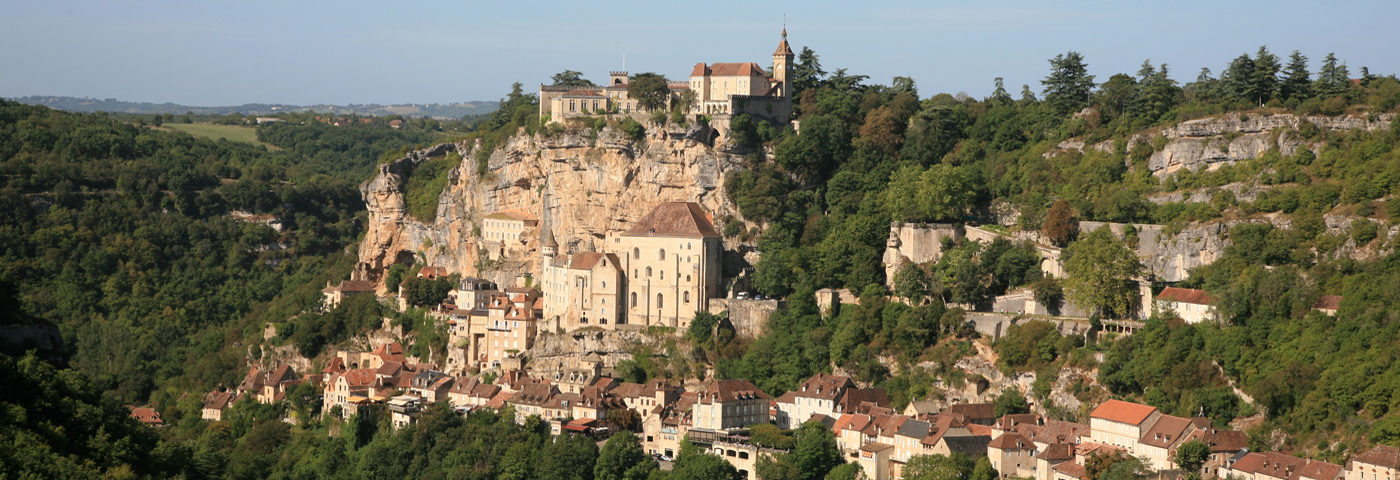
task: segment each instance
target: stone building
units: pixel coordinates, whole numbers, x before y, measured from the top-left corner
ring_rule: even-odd
[[[721,237],[714,228],[710,216],[699,204],[691,202],[668,202],[657,206],[626,232],[604,239],[609,251],[615,252],[622,265],[622,273],[626,276],[625,323],[640,325],[658,325],[683,329],[688,327],[696,312],[705,309],[706,299],[719,296],[722,250]]]
[[[700,392],[692,408],[692,428],[698,430],[729,433],[752,425],[769,422],[769,401],[771,397],[746,380],[732,379],[716,381]]]
[[[566,256],[557,255],[558,245],[552,232],[547,232],[541,247],[542,252],[541,283],[544,299],[544,318],[558,319],[558,325],[568,330],[589,326],[611,328],[619,323],[622,318],[621,300],[624,282],[618,256],[612,253],[584,252]]]
[[[690,114],[719,115],[732,115],[746,113],[786,123],[792,112],[792,94],[789,82],[793,77],[794,55],[787,41],[785,28],[780,43],[772,55],[772,72],[753,62],[696,64],[686,82],[674,82],[669,84],[671,94],[666,109],[670,108],[672,102],[679,101],[687,90],[694,92],[694,100],[689,109]],[[540,85],[540,117],[547,117],[551,123],[563,122],[567,119],[592,115],[623,113],[645,113],[636,100],[628,97],[628,72],[610,72],[607,84],[582,86]]]
[[[1162,415],[1155,407],[1112,399],[1100,404],[1090,415],[1091,441],[1124,449],[1135,455],[1138,441],[1146,432]]]

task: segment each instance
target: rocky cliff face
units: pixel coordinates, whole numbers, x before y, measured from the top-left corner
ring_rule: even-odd
[[[1154,152],[1148,161],[1148,168],[1155,175],[1160,177],[1182,170],[1208,169],[1246,159],[1255,158],[1272,148],[1278,148],[1282,155],[1291,155],[1303,146],[1316,149],[1316,145],[1296,133],[1307,122],[1325,130],[1363,129],[1371,131],[1389,128],[1395,114],[1361,115],[1347,115],[1335,117],[1282,114],[1263,115],[1232,113],[1221,116],[1187,121],[1170,128],[1135,135],[1128,142],[1129,149],[1140,142],[1149,142],[1159,134],[1168,141],[1162,148]],[[1086,148],[1108,152],[1114,151],[1113,141],[1107,141],[1086,146],[1083,141],[1071,140],[1059,144],[1060,151],[1082,151]]]
[[[523,234],[521,244],[508,246],[513,253],[481,269],[485,254],[478,227],[483,216],[502,210],[521,209],[540,216],[542,225],[550,225],[560,245],[560,252],[602,250],[605,233],[624,230],[659,203],[669,201],[697,201],[716,217],[738,215],[723,193],[723,174],[742,165],[743,157],[710,148],[706,143],[713,131],[703,127],[650,129],[644,142],[635,142],[612,129],[605,129],[594,138],[582,131],[551,136],[518,134],[490,155],[486,174],[477,174],[475,154],[480,145],[442,144],[381,166],[377,175],[360,187],[369,212],[368,231],[360,249],[356,274],[383,287],[383,274],[390,265],[417,257],[418,261],[470,275],[478,275],[509,285],[518,274],[538,272],[538,229]],[[426,159],[454,150],[463,156],[463,163],[450,172],[449,182],[439,199],[436,219],[428,224],[408,216],[405,210],[404,186],[415,165]]]

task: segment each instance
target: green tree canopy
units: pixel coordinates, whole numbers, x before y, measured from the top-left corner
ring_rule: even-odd
[[[670,98],[670,91],[667,79],[659,74],[648,72],[633,75],[627,86],[627,93],[629,98],[636,100],[641,108],[648,111],[659,111],[665,108]]]
[[[582,73],[577,71],[570,70],[566,70],[561,72],[557,73],[552,76],[552,85],[557,86],[594,86],[594,83],[582,77]]]
[[[1064,250],[1064,269],[1067,277],[1063,281],[1068,299],[1079,305],[1090,308],[1100,314],[1123,316],[1130,315],[1137,306],[1138,294],[1135,277],[1141,274],[1142,268],[1135,253],[1130,250],[1104,226],[1080,238]]]
[[[1058,115],[1067,115],[1077,111],[1088,105],[1090,93],[1094,86],[1093,76],[1087,74],[1087,66],[1080,52],[1070,51],[1050,59],[1051,73],[1041,82],[1044,87],[1044,99]]]

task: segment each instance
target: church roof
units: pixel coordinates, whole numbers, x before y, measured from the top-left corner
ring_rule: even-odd
[[[692,71],[691,76],[767,76],[766,72],[759,64],[752,62],[744,62],[742,63],[716,63],[708,65],[704,63],[697,63]]]
[[[598,252],[582,252],[572,256],[569,268],[575,270],[591,270],[601,259],[606,258],[610,259],[613,265],[616,266],[618,261],[616,256],[610,254],[606,254]]]
[[[545,247],[557,248],[559,246],[551,229],[547,229],[545,235],[542,245]]]
[[[692,202],[667,202],[656,207],[633,226],[626,234],[630,236],[661,236],[684,237],[703,237],[707,238],[720,236],[714,228],[708,214],[699,204]]]
[[[793,52],[790,47],[786,39],[786,29],[784,28],[782,32],[782,39],[780,43],[774,53],[775,56],[781,55],[788,56],[792,56]]]

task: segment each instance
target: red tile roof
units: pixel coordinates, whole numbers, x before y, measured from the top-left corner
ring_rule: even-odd
[[[1055,471],[1069,476],[1075,478],[1084,479],[1087,475],[1085,468],[1081,465],[1070,461],[1066,461],[1057,465],[1053,468]]]
[[[659,205],[654,208],[628,231],[626,235],[637,236],[669,236],[692,237],[719,237],[709,216],[699,204],[692,202],[668,202]]]
[[[987,445],[991,448],[996,448],[1004,450],[1035,450],[1035,444],[1025,437],[1015,433],[1007,433],[999,436],[993,440]]]
[[[1360,462],[1382,467],[1393,468],[1400,468],[1400,448],[1384,445],[1377,445],[1353,458],[1353,462]]]
[[[780,43],[773,54],[773,55],[777,56],[781,55],[784,56],[793,56],[793,52],[788,43],[786,39],[786,32],[785,27],[782,32],[782,39]]]
[[[701,392],[699,402],[706,403],[717,401],[722,402],[728,402],[743,399],[756,399],[769,400],[771,397],[746,380],[736,379],[715,381]]]
[[[611,266],[616,268],[618,264],[618,260],[616,256],[612,254],[606,254],[598,252],[581,252],[572,256],[569,267],[570,269],[579,270],[590,270],[601,260],[605,258],[609,260]]]
[[[1192,426],[1190,419],[1168,415],[1162,415],[1140,438],[1139,443],[1162,448],[1168,448],[1189,433],[1188,428]]]
[[[1091,414],[1091,418],[1098,418],[1133,425],[1139,425],[1157,409],[1151,406],[1111,399],[1098,406]]]
[[[1172,287],[1167,287],[1157,296],[1157,300],[1164,301],[1195,304],[1202,305],[1213,305],[1217,299],[1203,290]]]
[[[958,404],[950,406],[945,410],[949,412],[963,415],[973,421],[995,419],[993,405],[990,403],[971,403],[969,404]]]

